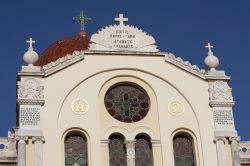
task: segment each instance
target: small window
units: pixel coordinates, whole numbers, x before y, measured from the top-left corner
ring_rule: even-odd
[[[109,148],[109,156],[110,166],[125,166],[127,165],[126,154],[126,150],[124,142],[124,138],[123,138],[119,135],[113,135],[108,139],[110,139]]]
[[[151,142],[149,138],[143,135],[138,135],[136,138],[135,155],[135,165],[138,166],[153,166],[153,160],[152,147]]]
[[[188,137],[184,135],[177,135],[173,140],[174,158],[175,162],[175,166],[194,166],[196,165],[195,162],[193,146],[192,140]]]
[[[86,139],[81,136],[77,134],[72,134],[68,136],[67,136],[65,140],[65,166],[88,166],[88,156],[87,143]]]

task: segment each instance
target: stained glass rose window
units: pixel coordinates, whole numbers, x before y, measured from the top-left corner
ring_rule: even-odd
[[[106,94],[105,97],[105,106],[110,115],[116,119],[120,121],[129,123],[134,122],[136,122],[144,118],[147,114],[149,110],[150,106],[150,100],[148,95],[143,89],[138,86],[132,85],[126,85],[123,84],[112,87]]]

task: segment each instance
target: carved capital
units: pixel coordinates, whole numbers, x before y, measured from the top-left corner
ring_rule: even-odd
[[[32,141],[33,143],[38,142],[46,143],[45,142],[45,138],[42,136],[34,136],[33,138],[32,136]]]
[[[228,82],[222,81],[221,80],[219,81],[210,82],[209,87],[209,93],[210,101],[212,102],[216,101],[217,102],[225,102],[229,103],[233,102],[232,92],[231,92],[232,90],[227,83]]]
[[[240,137],[229,137],[229,139],[230,143],[235,142],[239,143],[240,141]]]
[[[226,138],[224,137],[215,137],[214,139],[214,143],[217,143],[221,141],[222,142],[225,144]]]
[[[28,136],[26,135],[24,136],[16,136],[15,139],[19,142],[20,141],[24,141],[26,144],[28,141]]]

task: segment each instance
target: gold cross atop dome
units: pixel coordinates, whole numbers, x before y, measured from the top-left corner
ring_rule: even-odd
[[[205,45],[205,47],[209,49],[207,50],[211,53],[212,52],[212,48],[215,46],[212,46],[209,42],[206,47]]]
[[[74,17],[73,16],[73,20],[77,22],[79,25],[80,23],[80,30],[83,31],[84,31],[84,26],[87,22],[91,20],[92,19],[88,17],[82,12],[84,11],[80,11],[80,14],[78,16]]]
[[[123,15],[124,14],[119,14],[119,17],[114,19],[116,20],[115,21],[119,22],[119,25],[123,25],[125,24],[123,23],[128,21],[128,18],[124,18]]]

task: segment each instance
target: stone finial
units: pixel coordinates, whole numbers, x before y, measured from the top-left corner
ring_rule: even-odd
[[[204,61],[204,62],[206,66],[207,67],[211,70],[209,71],[216,71],[217,66],[218,68],[219,62],[219,61],[217,57],[215,56],[214,55],[212,51],[212,48],[215,46],[212,46],[209,42],[207,46],[204,47],[208,48],[208,52],[207,56]]]
[[[28,65],[31,66],[36,63],[39,57],[37,53],[34,51],[33,47],[33,43],[34,43],[36,42],[31,39],[33,38],[31,38],[27,41],[25,42],[29,43],[29,47],[27,53],[26,51],[23,57],[24,62]]]

